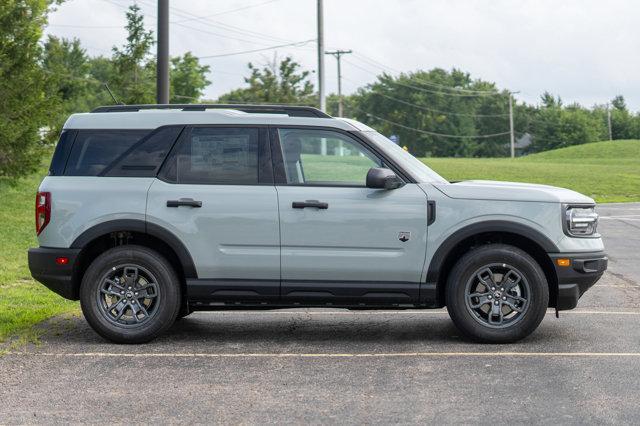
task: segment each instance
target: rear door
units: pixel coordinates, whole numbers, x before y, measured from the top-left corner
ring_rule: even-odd
[[[348,133],[335,130],[308,128],[280,128],[271,132],[275,141],[273,154],[279,201],[282,250],[282,299],[289,302],[356,303],[378,304],[399,303],[412,303],[416,301],[425,258],[427,231],[427,201],[425,193],[415,184],[408,182],[402,187],[394,190],[370,189],[365,186],[367,172],[372,167],[389,167],[364,141]]]
[[[148,191],[147,220],[171,231],[180,239],[192,256],[199,278],[188,282],[188,298],[202,302],[220,302],[277,299],[279,295],[280,274],[279,233],[277,195],[274,185],[266,127],[192,126],[185,129],[166,161],[157,179]]]

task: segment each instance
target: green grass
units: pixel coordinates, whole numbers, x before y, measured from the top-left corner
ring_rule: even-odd
[[[539,183],[568,188],[592,197],[598,202],[623,202],[640,201],[640,140],[594,142],[592,143],[549,151],[515,159],[503,158],[474,159],[464,158],[422,158],[423,162],[447,179],[453,181],[475,179]]]
[[[46,171],[44,166],[38,173],[20,181],[12,186],[5,180],[0,179],[0,223],[2,223],[0,241],[0,343],[6,341],[10,336],[29,333],[34,325],[52,316],[75,309],[76,304],[63,299],[32,279],[28,270],[27,259],[27,248],[37,246],[34,229],[34,211],[35,193],[39,183]]]

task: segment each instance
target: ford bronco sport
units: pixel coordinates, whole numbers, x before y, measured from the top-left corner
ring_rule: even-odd
[[[36,230],[40,247],[29,250],[29,265],[33,277],[64,298],[80,301],[85,318],[97,333],[113,342],[132,343],[149,341],[168,329],[177,319],[197,310],[260,309],[319,307],[358,309],[397,309],[446,308],[456,326],[469,338],[484,342],[512,342],[531,334],[550,307],[560,311],[574,308],[582,294],[600,278],[607,266],[593,199],[569,190],[541,185],[483,181],[448,182],[417,159],[369,127],[352,120],[331,117],[312,107],[225,105],[130,105],[102,107],[90,113],[72,115],[66,122],[50,166],[36,196]]]

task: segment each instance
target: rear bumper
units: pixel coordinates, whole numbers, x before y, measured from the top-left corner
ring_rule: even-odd
[[[549,254],[555,268],[558,284],[558,291],[556,305],[557,310],[568,310],[576,307],[579,299],[585,292],[599,280],[607,268],[608,264],[608,259],[604,252],[594,252],[590,253],[559,253]],[[570,266],[558,266],[557,261],[560,258],[572,260]]]
[[[75,300],[79,299],[78,287],[74,282],[73,277],[74,268],[80,249],[50,248],[41,247],[39,248],[31,248],[28,252],[28,262],[30,271],[33,278],[43,284],[48,288],[66,299]],[[56,263],[56,259],[63,257],[68,258],[68,263],[64,264],[60,264]]]

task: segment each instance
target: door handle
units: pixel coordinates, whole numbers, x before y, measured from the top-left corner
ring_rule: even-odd
[[[295,201],[292,204],[292,208],[296,209],[313,208],[324,209],[328,209],[329,206],[328,203],[322,202],[315,200],[307,200],[303,202]]]
[[[187,206],[191,207],[198,208],[202,207],[202,201],[194,200],[191,198],[181,198],[178,200],[167,200],[167,204],[166,202],[167,207],[172,207]]]

